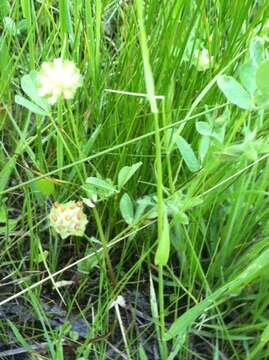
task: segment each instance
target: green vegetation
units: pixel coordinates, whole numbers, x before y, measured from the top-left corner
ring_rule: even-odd
[[[257,360],[269,358],[269,296],[269,202],[268,198],[269,176],[269,54],[269,3],[265,0],[94,0],[90,1],[46,0],[0,0],[0,7],[0,253],[0,359],[7,359],[171,359]],[[57,88],[57,81],[65,83],[65,87]]]

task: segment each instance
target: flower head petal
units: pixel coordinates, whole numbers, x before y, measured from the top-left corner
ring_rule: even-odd
[[[68,60],[64,60],[60,58],[55,58],[52,63],[44,62],[41,66],[40,71],[38,75],[39,87],[38,92],[40,96],[44,96],[48,97],[48,102],[52,105],[54,104],[62,97],[66,99],[71,99],[73,98],[78,87],[82,86],[82,77],[78,69],[73,62]]]

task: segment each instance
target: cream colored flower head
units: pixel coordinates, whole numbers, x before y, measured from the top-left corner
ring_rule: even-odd
[[[49,216],[50,224],[60,236],[64,239],[71,235],[79,236],[83,236],[88,222],[86,215],[83,211],[83,206],[81,202],[70,201],[66,203],[61,203],[55,202],[52,207]]]
[[[78,69],[73,62],[68,60],[64,60],[60,58],[55,58],[52,63],[44,62],[42,65],[37,77],[39,84],[38,90],[38,94],[43,97],[47,97],[49,104],[53,105],[62,97],[66,99],[71,99],[73,98],[78,87],[82,86],[82,77]]]

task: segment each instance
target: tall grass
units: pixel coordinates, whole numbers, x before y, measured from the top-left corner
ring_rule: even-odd
[[[1,28],[0,47],[0,200],[1,284],[0,307],[0,357],[4,359],[16,345],[36,359],[128,359],[266,359],[269,355],[267,344],[268,294],[268,133],[269,124],[267,112],[244,111],[228,103],[216,85],[217,74],[223,73],[237,77],[239,65],[248,59],[251,40],[258,36],[269,36],[268,22],[269,8],[267,1],[239,0],[191,1],[179,0],[117,1],[113,0],[77,1],[2,1],[0,5]],[[59,56],[73,60],[83,74],[83,84],[73,101],[64,102],[53,110],[51,118],[33,114],[14,102],[15,94],[22,94],[20,83],[22,76]],[[111,180],[116,183],[120,169],[142,161],[142,165],[121,192],[104,201],[98,201],[95,210],[87,209],[89,223],[85,237],[61,239],[49,228],[48,215],[53,201],[63,202],[88,196],[82,188],[87,177],[93,176]],[[197,122],[208,121],[223,129],[223,143],[209,140],[209,149],[198,170],[191,172],[171,138],[181,136],[191,147],[196,157],[202,153],[201,135],[197,130]],[[126,224],[120,210],[120,200],[126,192],[133,203],[149,194],[158,206],[157,213],[149,219],[146,215],[133,224]],[[168,218],[169,229],[165,233],[167,246],[172,242],[167,265],[155,265],[156,252],[164,233],[165,205],[174,198],[173,204],[178,210],[177,216]],[[207,48],[211,58],[209,69],[198,72],[195,49]],[[121,294],[127,306],[113,309],[109,306]],[[111,259],[115,280],[113,284],[107,265]],[[87,274],[80,272],[83,264],[89,266]],[[261,144],[258,151],[252,151],[256,140]],[[44,189],[48,186],[54,187],[47,197]]]

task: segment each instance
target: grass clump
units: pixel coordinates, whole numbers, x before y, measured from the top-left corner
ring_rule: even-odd
[[[1,245],[0,358],[76,359],[267,359],[268,347],[268,190],[269,152],[268,137],[269,61],[268,52],[269,30],[268,26],[269,6],[266,1],[141,1],[23,1],[1,1],[0,8],[0,100],[0,239]]]

